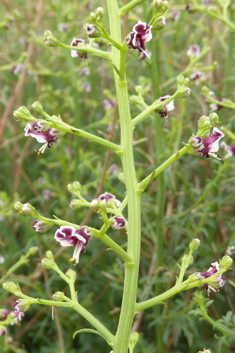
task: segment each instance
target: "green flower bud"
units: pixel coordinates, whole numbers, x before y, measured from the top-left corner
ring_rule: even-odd
[[[219,123],[219,118],[217,114],[213,112],[214,113],[210,113],[209,115],[211,126],[215,127],[214,126]]]
[[[177,86],[180,86],[184,84],[185,79],[183,75],[179,75],[177,78]]]
[[[193,239],[189,245],[190,251],[193,252],[197,250],[200,245],[200,240],[196,238],[194,239]]]
[[[19,299],[15,302],[18,304],[15,304],[14,309],[21,312],[25,312],[30,308],[32,303],[33,303],[32,300],[28,299]]]
[[[201,116],[198,121],[198,127],[197,136],[200,136],[202,138],[208,137],[210,134],[211,123],[210,122],[210,118],[206,116]]]
[[[21,211],[22,209],[22,203],[20,203],[19,201],[14,204],[14,208],[18,211]]]
[[[186,87],[182,86],[179,90],[178,94],[177,92],[177,97],[182,98],[188,98],[190,96],[191,90],[189,87]]]
[[[28,216],[37,217],[38,213],[37,213],[35,208],[29,203],[26,203],[22,205],[22,209],[21,210],[18,214],[23,214]]]
[[[103,212],[106,210],[107,206],[106,200],[101,200],[101,201],[97,199],[95,199],[91,201],[90,206],[91,209],[98,213]]]
[[[5,282],[7,283],[3,283],[3,287],[5,290],[10,292],[11,293],[16,295],[17,296],[21,296],[22,293],[18,284],[16,284],[13,282]]]
[[[26,257],[29,257],[37,253],[38,251],[38,247],[36,246],[29,248],[28,253],[27,251]]]
[[[168,1],[156,0],[154,0],[152,3],[152,8],[154,16],[158,17],[162,15],[169,7]]]
[[[80,194],[81,186],[81,184],[77,181],[74,182],[67,185],[67,189],[72,193],[76,195],[79,194]]]
[[[142,94],[143,89],[142,86],[139,85],[135,87],[135,90],[137,94]]]
[[[220,260],[219,265],[220,270],[222,270],[224,272],[231,268],[233,261],[231,257],[227,255],[226,255]]]
[[[65,274],[66,274],[67,277],[73,281],[71,282],[75,282],[76,278],[76,272],[74,270],[70,269],[68,269]]]
[[[49,270],[50,269],[54,269],[56,266],[55,262],[53,262],[55,261],[47,258],[43,258],[41,261],[41,263],[42,267]]]
[[[73,199],[70,203],[70,207],[75,210],[76,210],[84,206],[84,202],[81,201],[77,199]]]
[[[50,259],[54,260],[53,255],[53,254],[49,249],[46,253],[47,258]]]
[[[102,19],[104,15],[104,9],[102,7],[98,7],[94,12],[95,12],[96,16],[100,18],[102,21]]]
[[[93,12],[90,13],[90,18],[92,21],[96,21],[97,17],[95,13]]]
[[[166,24],[166,18],[164,16],[160,16],[160,18],[159,16],[153,24],[152,29],[153,30],[160,30],[164,28]]]
[[[43,112],[43,107],[40,102],[36,101],[32,104],[32,108],[36,111],[40,113]]]
[[[32,116],[30,112],[25,106],[22,106],[20,107],[12,114],[16,117],[20,119],[25,119],[32,118]]]
[[[53,47],[55,47],[59,45],[58,43],[59,43],[57,39],[53,36],[52,32],[48,30],[46,30],[43,35],[43,41],[44,41],[46,45]]]
[[[58,301],[63,302],[65,299],[65,294],[63,292],[57,291],[59,292],[55,292],[52,296],[52,298],[56,301]]]
[[[132,104],[136,105],[141,104],[142,100],[141,101],[140,97],[133,95],[129,97],[129,99]]]

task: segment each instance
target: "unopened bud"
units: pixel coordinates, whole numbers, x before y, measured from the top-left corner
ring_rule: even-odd
[[[45,44],[49,46],[54,47],[58,46],[58,41],[53,35],[51,31],[47,30],[46,30],[43,35],[43,40],[45,43]]]
[[[26,257],[29,257],[36,254],[38,251],[38,247],[36,246],[32,247],[30,247],[26,255]]]
[[[30,112],[25,106],[22,106],[20,107],[12,114],[16,117],[20,119],[31,118],[32,116]]]
[[[211,127],[210,118],[204,115],[200,117],[198,121],[198,130],[197,135],[201,137],[202,138],[208,137],[210,134],[210,129]]]
[[[189,245],[190,251],[193,252],[197,250],[200,245],[200,240],[196,238],[194,239],[193,239]]]
[[[43,112],[43,107],[40,102],[36,101],[32,104],[32,108],[36,111],[40,113]]]
[[[84,207],[84,202],[81,201],[77,199],[73,199],[70,203],[70,207],[75,210],[76,210],[82,207],[83,205]]]
[[[53,225],[54,224],[48,221],[37,220],[32,224],[32,228],[37,232],[41,233],[45,232],[50,229]]]
[[[166,18],[163,16],[159,16],[161,17],[158,17],[156,21],[154,23],[152,27],[152,30],[160,30],[164,28],[166,24]]]
[[[162,15],[169,7],[168,1],[156,0],[154,0],[152,3],[152,7],[154,16],[156,16],[157,17]]]
[[[7,283],[3,283],[3,287],[5,290],[10,292],[11,293],[16,295],[17,296],[21,296],[22,293],[21,292],[19,285],[14,283],[15,282],[5,282]]]
[[[231,257],[227,255],[225,255],[220,261],[219,266],[220,270],[223,270],[224,272],[228,270],[232,265],[233,261]]]
[[[104,14],[104,9],[101,7],[99,7],[94,11],[97,17],[98,16],[101,20],[103,18]]]
[[[100,29],[99,31],[98,27],[92,24],[90,24],[86,26],[86,31],[89,38],[97,38],[101,36]]]
[[[130,99],[129,97],[131,103],[135,105],[141,104],[141,102],[140,97],[133,95],[131,97],[130,95]]]
[[[177,92],[177,97],[182,98],[188,98],[190,96],[191,90],[189,87],[186,87],[182,86],[179,90],[178,94]]]
[[[81,184],[77,181],[76,181],[72,183],[70,183],[67,185],[67,189],[72,193],[76,195],[80,193],[81,188]]]
[[[63,292],[57,291],[59,292],[55,292],[52,296],[53,300],[62,302],[63,301],[65,300],[65,294]]]
[[[219,118],[217,114],[213,112],[214,113],[210,113],[209,116],[210,121],[211,125],[211,126],[215,127],[214,126],[219,123]]]
[[[67,270],[65,274],[66,274],[66,276],[74,282],[75,282],[76,278],[76,272],[74,270],[70,269],[68,270]]]

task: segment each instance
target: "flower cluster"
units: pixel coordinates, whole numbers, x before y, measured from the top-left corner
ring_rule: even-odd
[[[86,250],[85,247],[90,239],[91,235],[91,233],[87,227],[80,227],[80,228],[76,230],[76,228],[72,226],[61,226],[56,232],[54,238],[64,247],[68,247],[72,246],[75,248],[73,254],[73,258],[72,256],[71,261],[75,261],[76,265],[79,261],[80,254],[81,252],[85,253]]]
[[[126,38],[126,42],[129,47],[135,49],[137,49],[139,53],[143,52],[145,55],[149,57],[145,50],[145,43],[149,42],[152,38],[152,35],[151,30],[152,26],[147,25],[146,23],[139,20],[137,24],[133,27],[133,31],[129,33],[127,37]]]
[[[200,136],[193,136],[191,139],[191,145],[194,149],[194,150],[197,154],[202,155],[208,158],[211,156],[218,159],[218,157],[217,153],[219,149],[219,141],[224,135],[218,128],[214,127],[212,135],[208,137],[202,139]]]
[[[45,130],[45,125],[43,125],[41,121],[36,121],[38,122],[31,122],[27,124],[24,130],[25,130],[25,136],[30,136],[36,139],[39,143],[43,143],[43,145],[40,149],[35,151],[39,153],[37,154],[43,154],[46,148],[46,147],[51,148],[53,143],[57,141],[60,137],[60,133],[57,129],[53,128],[50,128]]]
[[[217,291],[219,290],[219,288],[223,287],[226,281],[226,277],[219,274],[213,281],[213,285],[209,285],[208,283],[203,284],[201,287],[207,291],[210,292],[210,290]],[[204,279],[206,279],[210,277],[219,271],[219,263],[217,262],[211,264],[212,266],[205,272],[203,272],[197,273],[197,277]]]

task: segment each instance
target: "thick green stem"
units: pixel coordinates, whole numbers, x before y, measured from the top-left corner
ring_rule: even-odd
[[[133,264],[125,266],[125,275],[123,297],[120,316],[117,331],[114,342],[114,353],[127,353],[128,349],[132,324],[135,313],[135,307],[137,288],[140,252],[140,197],[137,192],[137,184],[133,152],[133,127],[131,119],[126,80],[121,80],[114,71],[116,89],[117,93],[121,131],[122,161],[123,169],[127,192],[128,204],[128,247],[127,251],[129,256],[133,259]],[[110,31],[112,38],[119,43],[122,43],[119,13],[119,9],[116,1],[112,0],[106,0],[109,14]],[[120,62],[120,53],[116,48],[112,48],[112,60],[115,66],[119,68]]]

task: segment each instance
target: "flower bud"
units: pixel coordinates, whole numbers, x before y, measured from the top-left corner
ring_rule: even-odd
[[[32,116],[30,112],[25,106],[22,106],[20,107],[12,114],[16,117],[20,119],[31,118],[32,118]]]
[[[98,7],[94,12],[95,12],[96,16],[100,18],[101,20],[103,18],[104,14],[104,9],[102,7]]]
[[[177,78],[177,86],[180,86],[184,84],[184,80],[185,80],[183,75],[179,75]]]
[[[62,302],[63,301],[65,300],[65,294],[63,292],[57,291],[59,292],[55,292],[52,296],[53,300]]]
[[[67,189],[73,194],[78,195],[76,194],[80,194],[81,186],[81,185],[78,181],[74,181],[76,182],[70,183],[67,185]]]
[[[21,211],[22,209],[22,203],[20,203],[19,201],[14,204],[14,208],[18,211]]]
[[[14,283],[15,282],[5,282],[7,283],[3,283],[3,287],[5,290],[10,292],[11,293],[16,295],[17,296],[21,296],[22,293],[21,292],[19,285]]]
[[[197,250],[200,245],[200,240],[196,238],[194,239],[193,239],[189,245],[190,251],[193,252]]]
[[[197,352],[200,353],[210,353],[212,352],[208,349],[203,348],[205,349],[202,351],[201,350]]]
[[[160,18],[159,16],[153,24],[152,29],[153,30],[160,30],[164,28],[166,24],[166,18],[164,16],[160,16]]]
[[[76,272],[74,270],[70,269],[68,269],[65,274],[66,274],[67,277],[73,281],[71,282],[75,282],[76,278]]]
[[[105,211],[107,207],[107,203],[106,200],[101,200],[95,199],[93,200],[92,200],[90,204],[90,208],[94,210],[94,211],[98,213],[103,212]]]
[[[32,303],[32,300],[28,299],[18,299],[12,306],[15,311],[22,312],[26,312],[30,307]]]
[[[142,96],[143,89],[141,85],[139,85],[135,87],[135,90],[137,94],[141,94]]]
[[[154,0],[152,3],[152,7],[154,16],[157,17],[161,16],[169,7],[168,1],[156,0]]]
[[[49,269],[53,269],[55,268],[55,264],[54,260],[49,259],[47,258],[43,258],[41,261],[41,263],[42,267],[49,270]]]
[[[25,215],[34,217],[37,216],[37,213],[35,208],[29,203],[26,203],[22,205],[22,208],[21,213],[19,212],[18,214],[23,214]]]
[[[208,137],[210,134],[210,129],[211,127],[210,118],[204,115],[200,117],[198,121],[198,130],[197,135],[201,137],[202,138]]]
[[[47,258],[50,259],[54,260],[53,255],[53,254],[49,249],[46,253]]]
[[[6,326],[0,325],[0,336],[4,336],[7,332],[6,328],[4,327]]]
[[[51,31],[47,30],[46,30],[43,35],[43,40],[45,43],[45,44],[49,46],[54,47],[58,46],[58,41],[53,35]]]
[[[32,108],[36,111],[40,113],[43,112],[43,107],[40,102],[36,101],[32,104]]]
[[[70,207],[75,210],[76,210],[84,206],[84,202],[81,201],[77,199],[73,199],[70,203]]]
[[[197,12],[199,10],[191,4],[187,4],[185,8],[185,9],[187,12],[192,14]]]
[[[189,87],[182,86],[179,90],[178,95],[177,93],[177,97],[182,98],[188,98],[190,96],[191,90]]]
[[[224,272],[228,270],[232,265],[233,261],[231,257],[227,255],[225,255],[220,261],[219,266],[220,270],[222,270]]]
[[[99,31],[98,27],[92,24],[90,24],[86,26],[86,31],[89,38],[97,38],[101,36],[100,29]]]
[[[36,246],[32,247],[30,247],[26,255],[26,257],[29,257],[36,254],[38,251],[38,247]]]
[[[96,21],[97,16],[95,16],[97,15],[93,12],[90,13],[90,18],[92,21]]]
[[[214,126],[219,123],[219,118],[217,114],[213,112],[214,113],[210,113],[209,116],[210,121],[211,125],[211,126],[215,127]]]
[[[131,103],[135,105],[141,104],[142,100],[141,101],[140,97],[133,95],[131,97],[130,95],[130,99],[129,97]]]
[[[53,225],[54,224],[48,221],[37,220],[32,224],[32,228],[37,232],[41,233],[45,232],[50,229]]]

